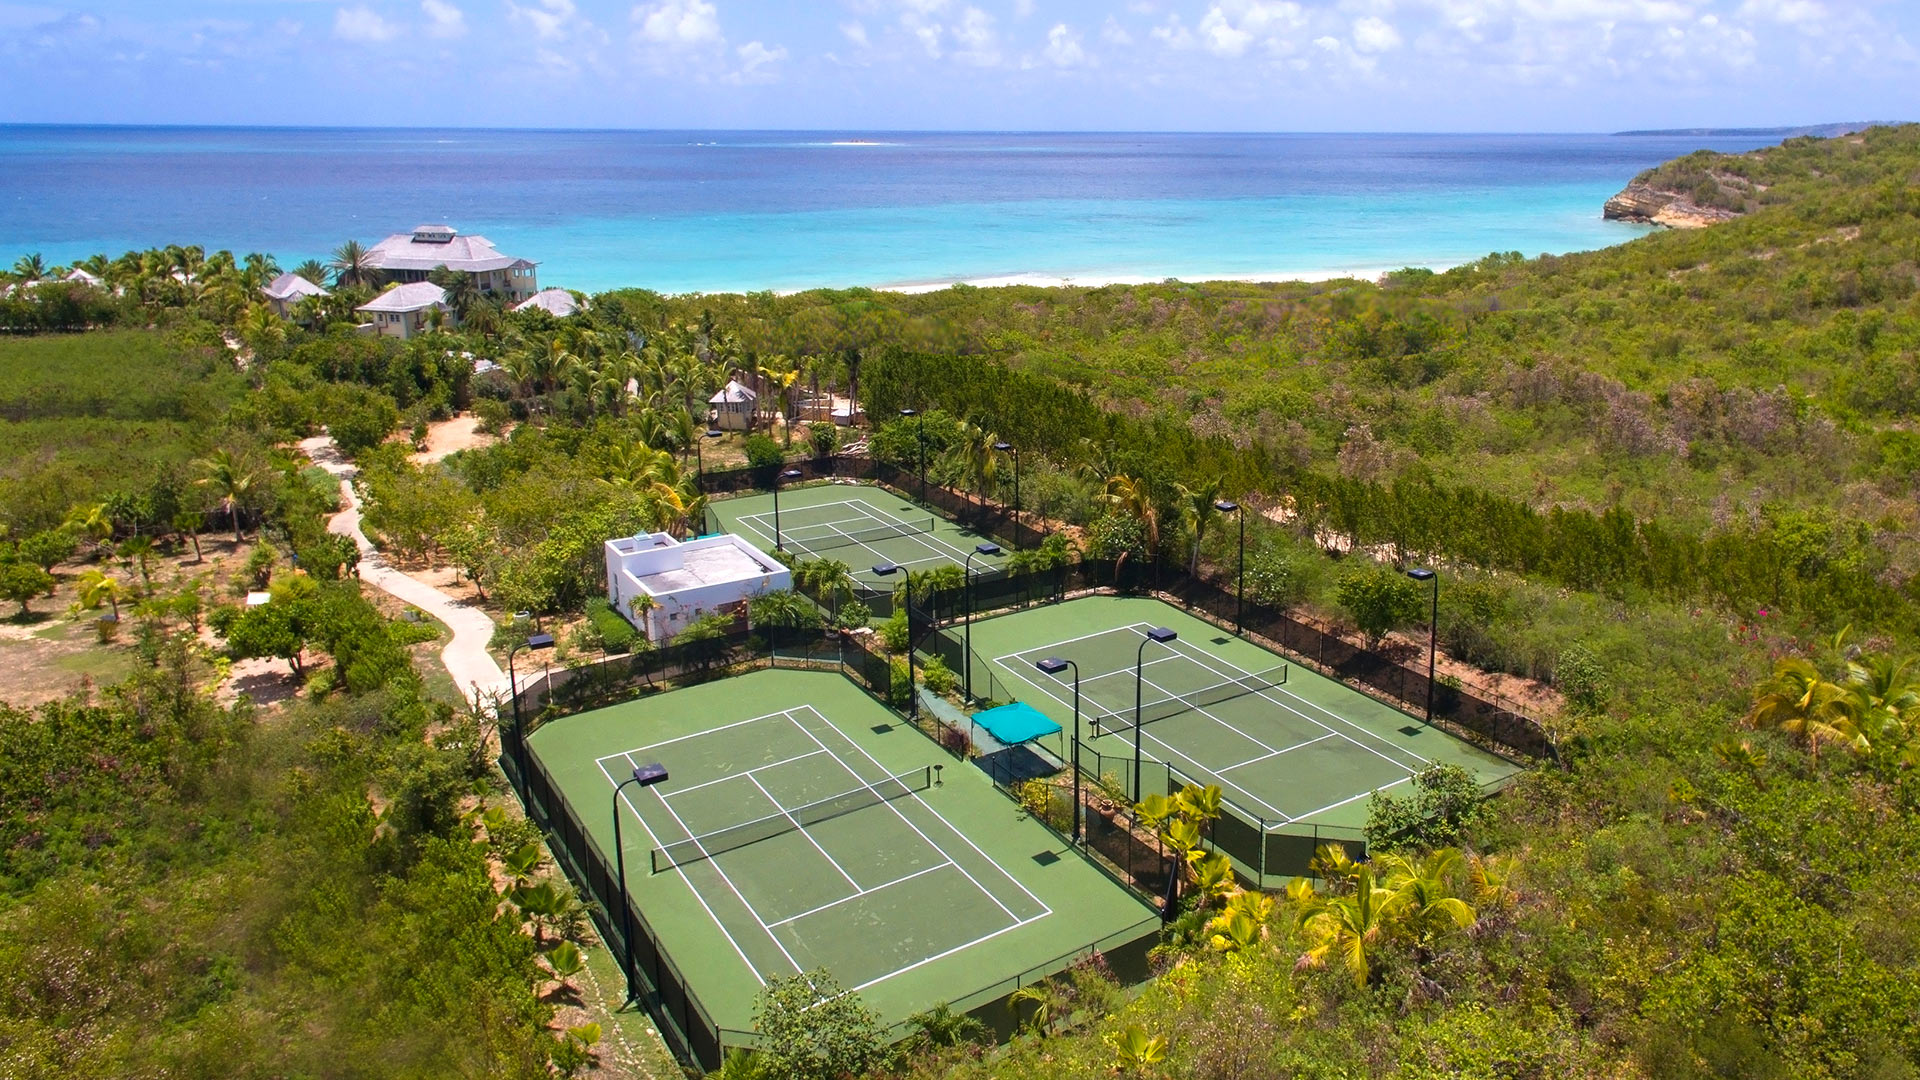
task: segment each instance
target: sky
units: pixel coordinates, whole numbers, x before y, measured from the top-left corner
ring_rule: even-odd
[[[1920,0],[795,0],[91,0],[0,0],[0,122],[67,123],[860,130],[1477,131],[1574,132],[1666,127],[1749,126],[1913,118],[1920,95]]]

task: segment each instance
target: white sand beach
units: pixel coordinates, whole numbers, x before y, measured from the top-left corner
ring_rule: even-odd
[[[876,290],[912,294],[933,292],[960,284],[981,288],[1015,286],[1096,288],[1111,285],[1132,285],[1151,284],[1169,280],[1169,276],[1111,274],[1063,275],[1036,273],[1012,273],[971,279],[897,283],[875,286]],[[1177,275],[1178,280],[1194,282],[1211,281],[1230,281],[1254,283],[1317,282],[1345,279],[1375,281],[1401,266],[1330,270],[1239,272],[1209,274]],[[1437,273],[1450,268],[1449,264],[1432,267]]]

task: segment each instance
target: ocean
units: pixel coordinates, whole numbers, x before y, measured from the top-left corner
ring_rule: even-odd
[[[37,251],[51,264],[175,243],[274,254],[284,267],[326,254],[349,238],[368,244],[424,222],[445,222],[540,264],[540,282],[591,292],[634,285],[669,293],[977,283],[1288,277],[1458,264],[1497,251],[1560,253],[1605,247],[1643,234],[1644,228],[1601,220],[1601,204],[1640,170],[1695,149],[1748,150],[1773,140],[1700,136],[960,133],[858,133],[69,127],[12,125],[0,127],[0,265]]]

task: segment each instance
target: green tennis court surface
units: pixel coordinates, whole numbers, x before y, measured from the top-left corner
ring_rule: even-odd
[[[614,785],[640,763],[664,763],[670,780],[649,788],[627,785],[619,800],[629,889],[696,995],[721,1028],[749,1030],[755,995],[768,978],[824,967],[891,1021],[1018,977],[1043,961],[1136,926],[1148,937],[1158,929],[1154,913],[1017,810],[982,773],[952,759],[838,674],[770,669],[556,720],[530,735],[529,744],[597,843],[612,853]]]
[[[785,550],[809,559],[832,558],[849,564],[857,580],[875,588],[890,589],[899,579],[890,582],[871,573],[872,566],[891,563],[913,571],[924,571],[945,563],[964,564],[970,554],[975,569],[998,567],[1005,557],[976,555],[975,546],[987,539],[876,486],[846,482],[830,482],[780,492],[779,537]],[[775,547],[775,517],[771,492],[713,501],[711,508],[723,528],[768,551]]]
[[[972,629],[974,649],[1012,691],[1066,728],[1053,751],[1068,762],[1065,740],[1071,739],[1073,687],[1070,675],[1053,677],[1036,670],[1035,662],[1054,655],[1079,664],[1083,742],[1101,754],[1103,771],[1114,772],[1116,758],[1126,761],[1118,778],[1131,788],[1137,658],[1141,659],[1142,758],[1167,763],[1192,782],[1218,784],[1225,798],[1254,824],[1273,832],[1322,826],[1354,830],[1365,824],[1369,795],[1377,790],[1403,794],[1412,777],[1435,764],[1458,764],[1488,785],[1520,772],[1520,768],[1356,691],[1154,599],[1091,597],[980,621]],[[1146,639],[1150,627],[1172,628],[1179,637],[1164,644]],[[1142,787],[1151,795],[1156,778],[1143,772]]]

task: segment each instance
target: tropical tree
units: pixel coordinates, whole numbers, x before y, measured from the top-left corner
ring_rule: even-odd
[[[254,303],[245,310],[238,327],[239,335],[257,359],[261,358],[286,342],[287,332],[284,320],[266,303]]]
[[[236,545],[243,541],[242,524],[242,504],[249,494],[255,481],[255,473],[231,452],[225,449],[218,449],[207,457],[196,462],[203,474],[195,484],[211,491],[220,501],[224,509],[230,514]]]
[[[78,583],[78,602],[83,610],[97,610],[102,603],[109,605],[116,620],[119,616],[119,602],[126,597],[126,589],[123,583],[97,569],[90,569],[83,574]]]
[[[106,503],[77,504],[69,510],[62,527],[88,540],[96,554],[112,538],[114,526]]]
[[[1101,500],[1119,512],[1140,522],[1145,530],[1148,556],[1159,548],[1159,515],[1145,480],[1122,474],[1107,477]]]
[[[348,286],[370,288],[377,286],[379,274],[370,252],[355,240],[348,240],[334,251],[329,264],[336,286]]]
[[[292,272],[312,284],[322,286],[326,284],[330,276],[326,265],[318,260],[308,259],[294,267]]]
[[[1920,749],[1913,739],[1915,721],[1920,721],[1920,684],[1913,680],[1916,658],[1898,660],[1890,654],[1868,654],[1848,661],[1843,684],[1847,691],[1849,708],[1863,734],[1876,744],[1899,745]]]
[[[1212,524],[1219,518],[1221,513],[1217,506],[1224,486],[1223,478],[1215,477],[1193,487],[1176,483],[1176,491],[1183,521],[1192,535],[1189,573],[1197,576],[1199,558],[1204,539]]]
[[[205,527],[204,515],[197,511],[184,510],[175,514],[170,522],[176,532],[188,539],[194,551],[194,562],[197,564],[203,561],[202,553],[198,538],[198,532]]]
[[[1318,968],[1336,960],[1352,975],[1355,986],[1365,986],[1376,970],[1381,949],[1385,946],[1392,925],[1394,893],[1376,882],[1372,866],[1361,865],[1355,873],[1351,890],[1345,894],[1321,896],[1308,892],[1296,900],[1302,900],[1296,922],[1312,943],[1299,960],[1300,967]]]
[[[427,280],[443,289],[446,295],[446,303],[457,318],[464,322],[469,312],[481,299],[480,289],[471,274],[452,270],[443,264],[429,272]]]
[[[907,1022],[916,1028],[916,1037],[925,1046],[935,1048],[951,1047],[976,1040],[984,1031],[984,1025],[973,1017],[954,1011],[947,1002],[938,1002],[931,1010],[910,1015]]]
[[[15,561],[0,564],[0,598],[18,603],[20,616],[24,617],[31,614],[29,605],[32,599],[52,589],[55,583],[50,573],[28,562]]]
[[[40,252],[19,256],[13,266],[12,273],[24,283],[36,282],[47,275],[47,266]]]
[[[121,543],[115,552],[125,565],[137,567],[141,577],[144,591],[150,593],[152,589],[151,575],[152,561],[157,553],[151,536],[143,534],[136,534]]]
[[[1871,743],[1858,724],[1857,701],[1847,688],[1827,680],[1812,662],[1801,657],[1784,657],[1776,662],[1771,677],[1761,686],[1745,718],[1752,727],[1774,727],[1792,737],[1804,740],[1815,758],[1826,743],[1842,746],[1858,754],[1869,751]]]
[[[1142,1025],[1135,1024],[1106,1037],[1115,1054],[1115,1070],[1124,1073],[1139,1073],[1163,1061],[1168,1048],[1168,1041],[1165,1036],[1150,1035]]]
[[[1446,932],[1471,926],[1475,920],[1474,908],[1454,895],[1453,883],[1465,864],[1460,852],[1453,848],[1438,848],[1417,859],[1397,852],[1380,856],[1387,884],[1392,893],[1396,919],[1411,933],[1424,960],[1434,941]]]
[[[957,439],[948,450],[948,456],[978,498],[985,498],[997,473],[1001,455],[994,447],[1000,440],[998,435],[970,422],[963,422],[958,426]]]

